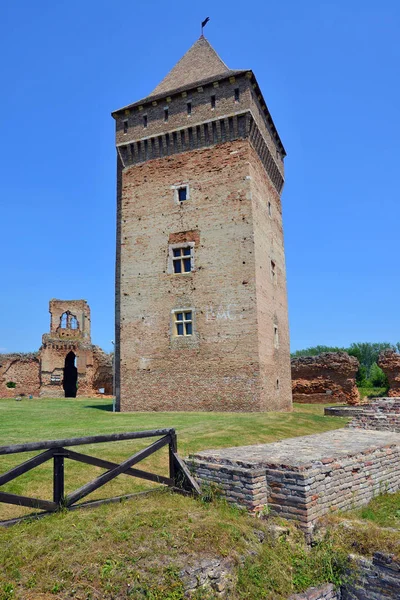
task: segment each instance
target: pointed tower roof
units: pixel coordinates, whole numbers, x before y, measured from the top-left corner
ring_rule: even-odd
[[[152,91],[151,96],[165,93],[190,84],[225,74],[229,75],[230,70],[221,59],[205,37],[201,36],[178,62],[155,89]]]

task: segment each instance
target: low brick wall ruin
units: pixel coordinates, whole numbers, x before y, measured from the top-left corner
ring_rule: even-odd
[[[288,600],[398,600],[400,597],[400,562],[392,555],[376,552],[371,559],[354,555],[349,558],[349,567],[347,581],[340,589],[336,589],[332,584],[328,584],[318,587],[310,588],[305,592],[291,596]]]
[[[383,431],[400,432],[400,397],[394,398],[384,397],[386,398],[374,398],[366,404],[358,407],[356,412],[352,415],[352,419],[348,425],[349,428],[355,429],[376,430]]]
[[[31,353],[27,354],[17,353],[12,354],[0,354],[0,398],[11,398],[22,394],[27,395],[38,396],[40,389],[40,362],[38,353]],[[16,383],[16,388],[7,388],[7,382],[12,382]]]
[[[359,366],[358,360],[344,352],[324,353],[317,356],[312,356],[293,358],[291,364],[293,401],[303,403],[321,403],[344,402],[352,405],[359,403],[360,398],[355,379]]]
[[[376,552],[372,559],[356,556],[351,557],[349,572],[349,581],[342,589],[341,600],[398,600],[400,597],[400,562],[394,556]]]
[[[312,587],[302,593],[293,595],[287,600],[340,600],[342,596],[340,590],[336,590],[334,584],[325,584],[318,587]]]
[[[293,438],[270,444],[216,450],[202,451],[189,457],[188,464],[200,484],[217,486],[228,501],[252,511],[267,510],[272,514],[291,520],[296,520],[305,533],[311,535],[318,519],[331,510],[349,510],[366,504],[383,490],[393,492],[400,490],[400,434],[380,431],[353,431],[342,429],[319,434]]]
[[[380,367],[388,378],[389,386],[388,397],[400,397],[400,354],[392,350],[386,350],[380,353],[377,363],[379,367]]]

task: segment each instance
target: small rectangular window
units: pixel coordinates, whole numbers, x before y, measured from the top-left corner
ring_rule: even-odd
[[[123,131],[125,135],[128,131],[128,120],[124,120],[123,123]]]
[[[215,109],[216,103],[216,97],[217,96],[213,95],[211,97],[211,108],[214,109]]]
[[[271,202],[268,202],[268,214],[271,218],[272,213],[272,209]]]
[[[143,127],[146,128],[147,128],[148,123],[148,119],[147,115],[144,115],[143,118]]]
[[[187,102],[187,114],[189,117],[192,113],[192,104],[191,102]]]
[[[183,186],[183,187],[178,188],[178,198],[179,202],[182,202],[187,200],[187,186]]]
[[[174,322],[174,334],[177,336],[191,336],[193,333],[193,319],[191,310],[187,310],[180,312],[173,312]]]
[[[168,108],[165,108],[164,111],[164,122],[168,122],[169,116],[169,112]]]
[[[191,273],[194,269],[194,242],[187,242],[180,244],[174,244],[169,246],[168,273],[173,274],[178,274]]]
[[[235,102],[239,102],[240,100],[240,93],[239,88],[235,88],[234,92],[234,96]]]

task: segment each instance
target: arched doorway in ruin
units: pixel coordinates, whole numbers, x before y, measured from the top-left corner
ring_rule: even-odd
[[[76,357],[75,352],[71,351],[66,355],[64,367],[63,386],[66,398],[75,398],[77,393],[77,369],[75,365],[75,359]]]

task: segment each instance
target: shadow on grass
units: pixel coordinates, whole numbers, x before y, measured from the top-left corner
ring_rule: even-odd
[[[87,405],[87,408],[91,408],[109,412],[112,412],[113,407],[113,403],[109,403],[111,404],[101,404],[91,405]]]

